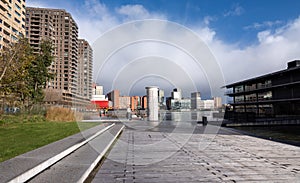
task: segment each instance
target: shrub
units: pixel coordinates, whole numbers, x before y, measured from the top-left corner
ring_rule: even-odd
[[[46,115],[46,119],[50,121],[63,122],[73,122],[77,120],[75,119],[79,120],[81,119],[81,115],[79,113],[75,112],[72,110],[68,108],[56,107],[49,107],[51,108],[47,109]]]

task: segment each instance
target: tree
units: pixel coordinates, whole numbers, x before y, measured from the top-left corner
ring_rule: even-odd
[[[9,102],[13,101],[15,103],[17,99],[24,99],[29,93],[26,83],[26,80],[28,76],[28,68],[30,67],[31,63],[35,56],[32,54],[32,50],[29,44],[27,39],[21,37],[18,42],[12,44],[7,48],[1,52],[0,57],[0,93],[2,100]]]
[[[8,48],[4,50],[0,53],[0,101],[2,98],[2,104],[6,105],[10,105],[17,106],[14,104],[18,103],[20,105],[25,106],[25,101],[27,101],[27,107],[37,103],[42,102],[44,95],[43,90],[47,83],[47,81],[53,78],[53,74],[49,73],[49,67],[53,60],[52,52],[53,50],[52,45],[50,41],[44,41],[40,44],[40,48],[38,53],[34,53],[29,43],[27,38],[20,38],[18,42],[14,43]]]
[[[44,41],[41,42],[39,51],[40,52],[35,54],[35,58],[31,63],[31,65],[28,70],[29,73],[27,81],[30,93],[30,97],[32,101],[34,104],[39,103],[43,101],[44,95],[43,89],[45,88],[47,83],[49,80],[54,78],[54,75],[49,72],[49,67],[51,66],[54,57],[52,55],[53,50],[52,43],[48,40]]]

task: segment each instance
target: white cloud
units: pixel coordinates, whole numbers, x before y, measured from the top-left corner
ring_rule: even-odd
[[[97,39],[104,33],[109,30],[123,23],[135,20],[152,19],[166,19],[165,15],[154,12],[150,12],[141,5],[125,5],[117,8],[113,11],[107,8],[106,5],[97,0],[85,0],[84,6],[79,8],[82,10],[76,12],[84,12],[85,14],[78,13],[75,16],[80,28],[79,32],[81,37],[86,38],[91,44]]]
[[[299,50],[300,46],[300,38],[299,34],[300,30],[300,17],[291,22],[279,28],[274,31],[269,30],[265,30],[257,33],[257,38],[259,42],[254,45],[250,45],[244,48],[240,48],[234,45],[227,44],[219,40],[213,39],[213,41],[208,43],[210,47],[217,59],[223,71],[227,83],[235,82],[241,80],[272,72],[279,70],[285,69],[287,62],[296,59],[300,58]]]
[[[243,7],[242,7],[238,4],[234,4],[231,9],[231,10],[228,11],[224,13],[225,18],[226,17],[229,16],[239,16],[243,14],[244,12],[245,11]]]
[[[214,42],[212,41],[217,41],[215,40],[216,32],[207,26],[200,26],[202,27],[197,27],[191,28],[194,32],[198,34],[198,35],[204,42],[208,44]]]
[[[250,25],[244,27],[245,30],[253,29],[257,30],[259,29],[270,28],[276,26],[282,25],[285,22],[278,20],[274,21],[265,21],[261,23],[258,23],[256,22]]]
[[[204,24],[207,26],[211,23],[210,22],[214,21],[218,18],[211,16],[205,16],[203,20]]]
[[[156,13],[151,13],[141,5],[124,5],[116,9],[116,11],[119,15],[123,16],[125,21],[137,20],[150,19],[148,18],[155,19],[166,19],[164,15]]]

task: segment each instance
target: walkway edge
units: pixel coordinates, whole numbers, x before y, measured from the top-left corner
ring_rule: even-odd
[[[113,144],[117,137],[118,137],[125,127],[125,125],[122,126],[122,127],[115,136],[105,148],[95,160],[85,172],[77,182],[78,183],[84,183],[84,182],[88,177],[90,174],[95,168],[100,161],[103,157],[108,151]]]
[[[115,125],[116,124],[112,124],[112,125],[106,127],[100,131],[96,133],[95,134],[84,141],[77,144],[76,144],[60,153],[49,159],[31,169],[25,172],[20,175],[9,181],[9,183],[19,183],[24,182],[32,178],[49,167],[68,155],[82,146],[87,143],[91,140],[95,138]]]

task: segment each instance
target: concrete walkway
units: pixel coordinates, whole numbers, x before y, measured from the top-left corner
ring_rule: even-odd
[[[68,137],[66,138],[50,144],[37,149],[18,156],[9,160],[0,163],[0,182],[7,182],[42,163],[65,150],[85,140],[97,132],[103,129],[110,124],[102,124],[82,132]]]
[[[140,130],[126,129],[95,176],[93,182],[147,182],[151,183],[160,182],[257,182],[300,182],[300,147],[293,146],[234,133],[223,128],[219,130],[218,135],[211,133],[205,133],[204,127],[197,127],[192,135],[186,134],[183,129],[179,133],[171,132],[166,128],[156,128],[145,130]]]
[[[98,171],[94,171],[92,176],[88,178],[94,182],[173,182],[277,182],[300,182],[300,147],[293,146],[239,134],[230,130],[210,125],[204,127],[198,124],[185,122],[177,122],[151,123],[143,121],[130,121],[125,123],[127,126],[107,157],[103,162]],[[96,138],[86,145],[54,165],[34,178],[29,181],[33,182],[76,182],[78,178],[93,162],[93,160],[105,146],[119,129],[120,128],[113,128],[105,134]],[[104,125],[100,125],[82,133],[77,134],[30,152],[24,154],[0,164],[0,182],[6,182],[64,150],[84,140],[111,123]]]

